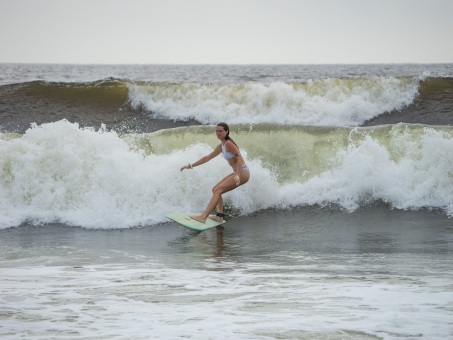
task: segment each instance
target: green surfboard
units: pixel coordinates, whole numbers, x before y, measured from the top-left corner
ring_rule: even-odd
[[[193,219],[188,216],[193,215],[201,215],[198,213],[186,213],[177,212],[166,215],[166,217],[188,228],[199,231],[203,231],[223,224],[227,221],[220,222],[221,223],[209,218],[206,221],[206,223],[202,223]]]

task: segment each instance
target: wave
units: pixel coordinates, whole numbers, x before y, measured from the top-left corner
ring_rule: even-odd
[[[174,120],[185,120],[194,119],[204,124],[213,124],[219,121],[227,121],[234,124],[251,123],[334,125],[356,126],[382,113],[400,109],[412,103],[418,93],[418,81],[413,78],[396,78],[369,77],[365,78],[339,79],[324,79],[301,83],[278,83],[264,84],[258,83],[236,84],[142,84],[129,86],[129,97],[133,108],[143,108],[158,117]]]
[[[175,211],[196,211],[204,208],[210,195],[211,187],[231,170],[220,157],[192,171],[179,172],[181,165],[193,162],[209,152],[217,142],[211,126],[184,127],[145,134],[119,134],[105,129],[81,129],[78,125],[63,121],[34,126],[22,135],[0,134],[0,228],[15,227],[27,221],[34,224],[57,222],[88,228],[125,228],[152,225],[166,221],[165,214]],[[396,209],[441,209],[449,216],[453,216],[453,128],[402,124],[389,126],[363,127],[284,126],[271,124],[230,126],[232,134],[239,143],[252,174],[250,183],[225,195],[225,203],[245,214],[272,207],[281,208],[309,205],[337,205],[351,212],[360,207],[375,202],[384,202]]]
[[[55,103],[60,103],[64,105],[72,105],[83,104],[94,108],[99,107],[108,107],[112,109],[117,109],[128,103],[128,91],[127,82],[117,79],[111,78],[107,78],[102,80],[91,82],[74,83],[34,81],[32,82],[7,85],[0,86],[1,90],[9,96],[13,96],[15,101],[20,101],[26,98],[33,98],[38,103],[44,101],[51,101]]]
[[[138,82],[109,78],[100,81],[84,83],[57,83],[37,82],[0,86],[0,90],[6,98],[11,98],[15,103],[26,102],[33,106],[33,110],[41,110],[47,114],[49,110],[64,112],[70,108],[71,114],[75,115],[75,106],[79,115],[96,115],[96,112],[105,119],[108,112],[131,111],[170,121],[196,121],[202,124],[213,124],[223,120],[233,124],[261,124],[259,123],[336,126],[359,126],[385,113],[397,112],[409,107],[424,107],[423,115],[451,108],[451,95],[453,91],[453,78],[387,77],[370,76],[359,78],[328,78],[299,83],[276,82],[267,84],[253,82],[238,84],[219,84],[148,82]]]

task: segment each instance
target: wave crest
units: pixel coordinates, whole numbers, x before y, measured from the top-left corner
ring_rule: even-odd
[[[170,84],[154,83],[129,85],[129,96],[131,104],[135,109],[142,108],[150,112],[157,117],[173,120],[187,120],[194,119],[205,124],[213,124],[219,121],[227,121],[235,124],[248,123],[309,124],[315,125],[356,126],[382,113],[400,109],[412,103],[418,93],[418,81],[413,78],[396,78],[369,77],[365,78],[341,79],[324,79],[302,83],[278,83],[265,84],[257,83],[235,84]]]
[[[165,222],[165,214],[174,211],[200,211],[205,207],[213,186],[231,170],[220,157],[192,171],[179,172],[179,167],[207,155],[217,143],[212,126],[204,126],[170,129],[148,134],[128,134],[123,136],[105,130],[81,129],[78,125],[63,121],[32,127],[23,135],[0,134],[0,228],[13,227],[27,221],[37,224],[57,221],[89,228],[125,228]],[[225,195],[225,202],[245,214],[271,207],[289,207],[301,205],[339,205],[350,211],[376,201],[383,201],[397,209],[443,209],[448,216],[453,216],[453,129],[449,127],[432,127],[404,124],[363,128],[268,125],[230,125],[232,135],[239,144],[252,174],[248,184]]]

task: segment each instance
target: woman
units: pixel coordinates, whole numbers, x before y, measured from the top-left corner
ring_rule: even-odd
[[[222,194],[232,190],[239,186],[248,182],[250,175],[249,169],[248,169],[236,143],[229,137],[229,126],[225,123],[219,123],[216,127],[216,136],[221,142],[214,150],[214,151],[195,162],[182,167],[180,170],[189,169],[203,164],[207,162],[222,153],[229,164],[233,169],[233,173],[227,176],[223,179],[212,189],[213,195],[205,211],[200,215],[191,215],[190,217],[200,222],[205,223],[208,217],[213,219],[219,222],[223,222],[224,213],[223,212],[223,203]],[[216,208],[217,212],[216,216],[209,216],[210,212]]]

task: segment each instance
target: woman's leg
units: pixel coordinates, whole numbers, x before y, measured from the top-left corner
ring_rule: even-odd
[[[223,214],[224,210],[223,209],[223,199],[221,194],[217,203],[216,208],[217,213],[222,214]],[[215,215],[209,215],[208,218],[210,218],[218,222],[222,223],[223,221],[223,215],[219,216]],[[215,186],[212,191],[214,192]]]
[[[232,190],[236,188],[236,184],[234,180],[234,173],[227,176],[214,187],[213,191],[213,195],[207,206],[206,210],[200,215],[196,216],[189,216],[192,218],[205,224],[207,218],[209,214],[218,204],[221,199],[223,206],[223,201],[221,197],[222,194]],[[248,171],[241,170],[239,176],[240,174],[240,185],[238,186],[245,184],[249,179],[250,175]]]
[[[217,213],[223,214],[224,210],[223,203],[223,199],[221,194],[217,203],[216,208]],[[224,219],[223,220],[223,216],[212,215],[208,215],[208,218],[210,218],[218,222],[222,223]],[[222,179],[218,184],[217,184],[213,187],[212,192],[214,195],[214,192],[218,186],[220,184],[231,176],[231,174]]]
[[[223,209],[223,199],[221,194],[218,201],[218,202],[216,206],[216,210],[218,213],[222,213],[224,212]]]

